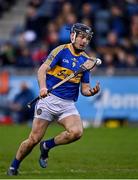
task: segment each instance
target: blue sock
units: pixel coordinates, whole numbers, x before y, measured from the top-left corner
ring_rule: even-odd
[[[11,164],[11,168],[12,167],[16,169],[18,169],[21,161],[20,161],[15,158],[12,162]]]
[[[56,146],[54,139],[53,137],[52,139],[51,139],[44,141],[45,144],[47,149],[50,149]]]

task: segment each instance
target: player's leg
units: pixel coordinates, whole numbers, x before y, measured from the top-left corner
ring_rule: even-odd
[[[44,119],[39,119],[35,118],[33,122],[33,124],[31,132],[29,136],[26,140],[22,142],[18,150],[15,158],[12,162],[10,168],[8,170],[7,174],[10,175],[17,175],[19,166],[21,162],[32,150],[35,145],[38,144],[44,135],[47,128],[49,124],[49,121],[43,120]]]
[[[83,132],[83,126],[82,122],[80,118],[80,116],[76,115],[71,115],[69,116],[64,118],[59,121],[58,121],[60,125],[62,125],[65,129],[66,130],[62,132],[54,138],[54,140],[57,145],[66,144],[70,143],[77,140],[82,136]]]
[[[82,136],[83,132],[83,127],[82,122],[79,115],[72,115],[65,117],[59,121],[58,121],[60,125],[62,125],[65,129],[66,130],[60,133],[60,134],[53,138],[45,141],[43,141],[40,143],[40,147],[41,153],[39,162],[41,167],[44,168],[48,167],[47,166],[48,154],[49,150],[58,145],[61,145],[70,143],[77,140]]]

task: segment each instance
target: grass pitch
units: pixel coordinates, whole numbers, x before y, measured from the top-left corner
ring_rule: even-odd
[[[39,151],[39,145],[33,151],[22,163],[20,170],[20,174],[16,177],[8,177],[6,174],[7,169],[9,166],[11,161],[14,157],[17,149],[21,141],[25,139],[28,135],[31,129],[24,125],[22,126],[0,126],[0,178],[2,179],[6,178],[29,179],[43,179],[41,178],[50,179],[101,179],[99,178],[108,179],[112,179],[114,178],[119,179],[134,178],[138,178],[138,128],[128,128],[128,127],[112,129],[104,128],[100,128],[96,129],[92,128],[85,129],[83,137],[78,141],[68,145],[56,147],[55,149],[51,150],[49,160],[49,166],[45,169],[40,168],[38,163]],[[57,134],[62,130],[59,126],[51,125],[48,130],[45,137],[46,138],[52,137]]]

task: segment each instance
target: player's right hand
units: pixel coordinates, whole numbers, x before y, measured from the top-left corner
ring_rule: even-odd
[[[41,88],[39,94],[40,98],[43,98],[47,96],[48,94],[48,89],[46,88]]]

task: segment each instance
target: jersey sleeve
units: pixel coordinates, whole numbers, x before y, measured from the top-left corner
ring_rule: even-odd
[[[44,63],[48,64],[52,69],[57,63],[58,63],[61,58],[62,51],[65,45],[61,45],[59,46],[53,50],[51,52],[46,59]]]
[[[84,70],[83,75],[81,79],[81,82],[85,83],[89,83],[90,72],[89,71],[85,71]]]
[[[81,79],[81,82],[85,83],[89,83],[90,79],[90,71],[85,71],[84,70],[83,75]],[[90,58],[89,57],[84,51],[82,54],[86,60]]]

